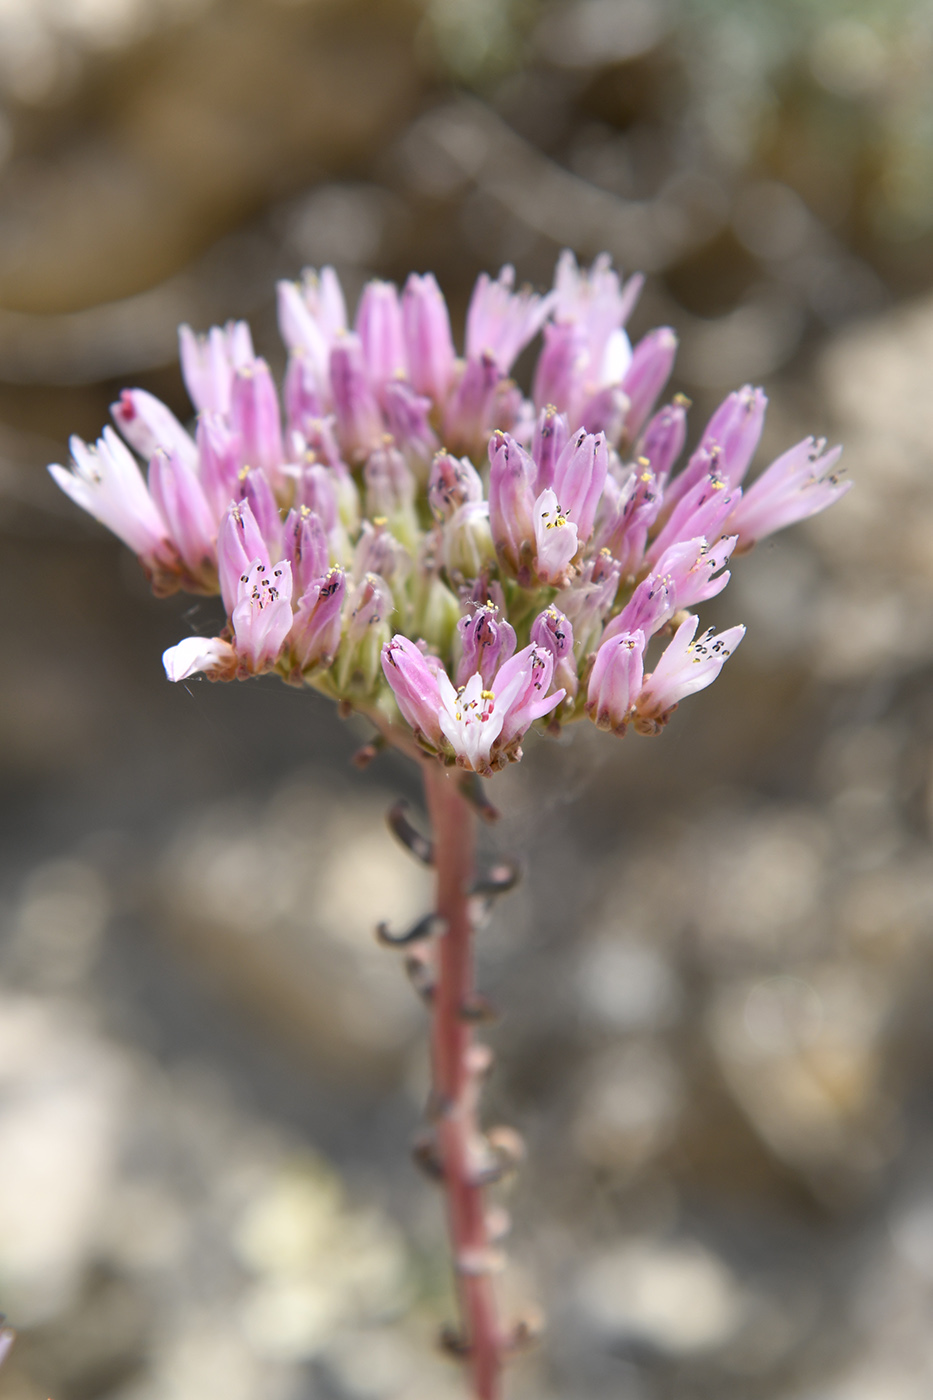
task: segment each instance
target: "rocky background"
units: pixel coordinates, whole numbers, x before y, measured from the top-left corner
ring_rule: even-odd
[[[933,20],[923,0],[7,0],[0,10],[0,512],[4,598],[0,739],[0,1303],[20,1336],[0,1376],[2,1400],[442,1400],[462,1392],[431,1341],[451,1311],[438,1203],[407,1160],[427,1087],[422,1013],[372,925],[419,915],[430,887],[385,834],[383,811],[400,792],[418,802],[412,773],[390,756],[359,775],[348,762],[364,736],[320,699],[269,683],[168,686],[159,653],[211,615],[202,601],[153,602],[129,554],[55,492],[44,471],[74,431],[95,438],[120,387],[140,383],[185,413],[173,328],[246,314],[276,365],[273,278],[333,260],[352,293],[366,277],[434,268],[461,318],[475,273],[514,260],[521,277],[545,285],[562,246],[651,274],[632,330],[669,320],[683,336],[675,387],[694,398],[694,432],[723,392],[752,378],[772,396],[766,449],[814,431],[842,439],[856,488],[831,513],[740,560],[715,620],[750,624],[747,640],[716,686],[686,707],[659,741],[576,732],[567,744],[539,743],[493,787],[504,818],[483,840],[525,864],[526,880],[481,935],[481,983],[502,1011],[488,1113],[525,1133],[531,1160],[502,1196],[515,1222],[504,1295],[549,1317],[541,1347],[512,1373],[514,1400],[926,1400],[933,1388],[933,261]]]

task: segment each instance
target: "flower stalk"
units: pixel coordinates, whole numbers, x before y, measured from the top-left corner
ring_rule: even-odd
[[[490,1243],[483,1189],[482,1141],[477,1115],[479,1083],[490,1063],[489,1050],[475,1041],[471,1008],[475,1001],[473,939],[470,891],[474,881],[475,813],[461,794],[461,774],[431,761],[423,765],[426,798],[433,832],[433,854],[436,873],[436,908],[442,931],[437,941],[435,979],[431,1007],[432,1094],[431,1105],[463,1331],[462,1345],[476,1400],[499,1400],[504,1347],[493,1285],[494,1254]]]

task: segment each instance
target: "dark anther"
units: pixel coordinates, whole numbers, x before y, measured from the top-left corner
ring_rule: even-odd
[[[377,926],[376,935],[380,943],[390,947],[402,947],[441,936],[447,930],[447,921],[433,912],[426,915],[406,932],[401,934],[392,934],[384,921]]]
[[[444,1177],[444,1170],[433,1135],[425,1133],[418,1136],[412,1146],[412,1157],[415,1164],[430,1180],[437,1182],[442,1181]]]
[[[338,702],[337,711],[338,716],[342,721],[347,719],[353,714],[353,705],[348,701],[343,699]]]
[[[493,867],[483,876],[477,880],[469,890],[470,896],[480,896],[486,898],[494,898],[511,890],[517,885],[521,877],[520,867],[514,863],[503,862]]]
[[[366,769],[380,751],[386,747],[386,741],[383,735],[376,735],[371,741],[356,751],[351,760],[354,766],[360,770]]]
[[[450,1324],[444,1324],[439,1331],[438,1340],[439,1346],[444,1353],[458,1360],[462,1360],[469,1355],[470,1348],[462,1334]]]
[[[472,1023],[488,1023],[498,1019],[498,1012],[489,1000],[480,994],[474,994],[470,999],[460,1007],[460,1018]]]
[[[430,867],[434,862],[433,844],[410,823],[407,816],[407,804],[401,799],[391,807],[386,818],[390,829],[402,845],[423,864]]]
[[[463,797],[474,809],[479,817],[488,824],[496,822],[500,816],[499,811],[490,803],[483,790],[481,781],[476,774],[469,774],[461,781],[460,792]]]

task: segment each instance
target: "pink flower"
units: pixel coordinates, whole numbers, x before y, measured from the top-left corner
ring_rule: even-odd
[[[555,302],[555,293],[542,297],[525,288],[519,293],[513,292],[515,274],[513,266],[505,265],[494,282],[485,273],[481,273],[476,283],[467,313],[466,336],[466,355],[468,360],[477,360],[486,355],[490,356],[502,374],[507,375],[518,355],[540,329]]]
[[[241,670],[249,674],[258,674],[272,667],[278,659],[292,624],[291,596],[292,592],[291,568],[287,560],[270,567],[258,556],[251,563],[239,582],[238,599],[231,618],[235,636],[235,647]]]
[[[569,565],[578,551],[578,529],[559,504],[555,490],[548,489],[542,492],[535,501],[533,514],[536,548],[535,570],[541,581],[558,586],[565,586],[569,580]]]
[[[145,565],[172,565],[172,553],[167,526],[149,492],[136,460],[110,427],[105,428],[101,439],[94,445],[88,445],[75,435],[70,441],[73,464],[70,471],[55,463],[48,468],[53,479],[75,502],[119,537],[140,557]]]
[[[489,774],[517,754],[517,743],[531,723],[553,709],[563,698],[563,690],[547,695],[554,665],[551,654],[531,644],[505,663],[494,678],[492,687],[487,689],[478,671],[456,692],[445,672],[438,672],[437,677],[441,705],[439,722],[460,766],[481,774]]]
[[[217,524],[195,471],[174,452],[169,455],[159,448],[151,459],[148,476],[150,493],[167,524],[173,541],[193,580],[215,585]]]
[[[823,510],[841,497],[851,486],[835,469],[842,449],[838,446],[825,453],[825,439],[817,440],[811,437],[799,443],[773,462],[752,484],[725,522],[724,528],[738,534],[740,552],[748,549],[760,539]]]
[[[663,653],[653,672],[647,677],[635,703],[635,722],[641,733],[656,733],[667,721],[672,711],[682,699],[710,685],[716,678],[725,662],[739,644],[745,632],[744,626],[734,627],[715,635],[710,628],[694,641],[699,621],[696,616],[690,616],[681,626]]]
[[[197,336],[188,325],[179,326],[179,344],[182,373],[191,401],[199,412],[225,415],[229,412],[232,381],[235,370],[255,359],[250,327],[243,321],[230,321],[224,328],[212,327],[206,336]]]
[[[428,663],[420,649],[406,637],[397,634],[382,648],[382,665],[385,676],[392,690],[401,713],[416,735],[421,735],[433,746],[440,747],[444,741],[440,722],[441,698],[437,668]]]

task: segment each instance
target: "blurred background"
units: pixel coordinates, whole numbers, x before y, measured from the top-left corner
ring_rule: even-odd
[[[161,649],[211,624],[212,605],[182,597],[155,603],[130,555],[54,490],[44,465],[64,457],[69,432],[96,438],[119,388],[141,384],[186,416],[174,330],[246,315],[276,367],[273,279],[332,260],[353,297],[365,278],[434,269],[460,322],[476,272],[514,261],[520,278],[546,286],[561,247],[650,274],[632,332],[669,321],[682,336],[674,387],[694,399],[693,435],[726,391],[752,379],[772,397],[762,461],[810,431],[841,439],[856,487],[836,509],[743,558],[710,620],[748,623],[749,637],[716,686],[684,707],[660,741],[576,732],[567,744],[538,743],[492,787],[504,821],[483,836],[489,851],[521,858],[528,875],[481,936],[481,985],[506,1014],[489,1033],[498,1057],[487,1110],[526,1134],[531,1161],[502,1197],[515,1222],[504,1296],[548,1314],[543,1345],[512,1373],[515,1400],[926,1400],[933,1388],[933,222],[933,13],[924,0],[5,0],[0,7],[0,519],[4,585],[0,732],[0,1303],[20,1337],[0,1376],[2,1400],[451,1400],[460,1381],[431,1343],[451,1309],[438,1201],[408,1163],[427,1085],[422,1011],[371,927],[420,915],[430,887],[386,835],[382,814],[399,793],[418,801],[413,773],[389,756],[359,775],[348,762],[364,736],[318,697],[269,683],[167,685]]]

